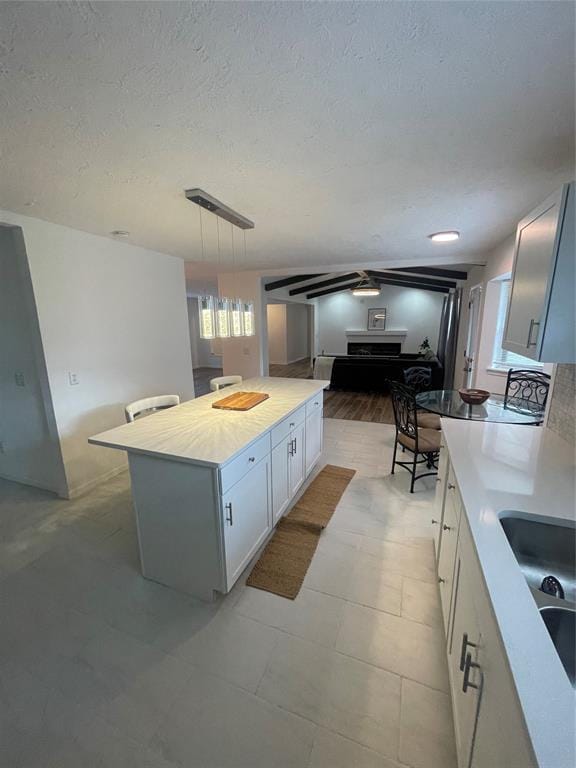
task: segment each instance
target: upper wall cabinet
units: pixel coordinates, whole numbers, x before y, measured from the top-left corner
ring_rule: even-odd
[[[534,210],[519,223],[516,236],[512,290],[507,316],[503,348],[534,360],[551,363],[558,362],[576,362],[575,273],[576,252],[575,237],[575,186],[573,182],[566,185]]]

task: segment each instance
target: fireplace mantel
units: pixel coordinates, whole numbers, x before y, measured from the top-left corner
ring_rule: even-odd
[[[393,337],[404,341],[408,333],[407,329],[390,329],[388,330],[346,330],[345,333],[347,337],[355,337],[353,338],[364,337],[370,339],[377,337]]]

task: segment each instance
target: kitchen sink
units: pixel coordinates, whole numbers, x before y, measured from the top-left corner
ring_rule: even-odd
[[[514,554],[525,577],[532,590],[539,593],[537,601],[540,606],[543,600],[547,604],[557,605],[559,596],[568,603],[576,604],[576,528],[568,522],[561,524],[511,516],[501,516],[500,522]],[[546,594],[540,590],[546,577],[553,577],[552,581],[560,584],[563,594]]]
[[[576,610],[562,607],[542,607],[540,612],[562,663],[573,687],[576,689]]]

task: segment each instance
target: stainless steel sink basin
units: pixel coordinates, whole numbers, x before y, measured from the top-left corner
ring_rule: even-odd
[[[540,613],[547,628],[562,663],[573,687],[576,688],[576,613],[574,609],[559,607],[545,607],[540,609]]]
[[[576,527],[509,515],[500,517],[500,522],[521,569],[530,587],[539,592],[544,578],[551,575],[560,582],[566,602],[576,604]],[[547,603],[557,605],[558,601],[546,595]]]

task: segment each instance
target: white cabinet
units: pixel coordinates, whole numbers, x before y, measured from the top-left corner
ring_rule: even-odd
[[[291,432],[291,448],[289,454],[289,469],[290,495],[294,496],[300,488],[306,477],[305,450],[305,423],[303,422],[294,427]]]
[[[573,183],[565,186],[535,209],[520,222],[517,229],[511,294],[507,315],[503,344],[504,349],[542,362],[575,362],[576,325],[574,321],[575,240],[574,236],[575,214],[575,192]]]
[[[431,522],[433,529],[436,561],[438,561],[440,553],[441,534],[442,528],[444,503],[447,486],[447,478],[449,462],[448,461],[448,452],[442,444],[438,465],[438,473],[436,479],[436,487],[433,511]]]
[[[448,458],[446,471],[439,473],[441,481],[436,503],[441,506],[441,514],[435,513],[442,522],[437,567],[444,622],[458,761],[459,768],[537,768],[511,674],[469,528],[453,469]]]
[[[322,420],[323,414],[320,406],[307,415],[306,423],[305,446],[306,476],[308,475],[320,457],[322,452],[323,421]]]
[[[271,528],[270,481],[270,459],[266,456],[222,497],[222,517],[224,529],[224,546],[226,569],[226,582],[228,591],[254,554],[265,540]]]
[[[450,465],[447,478],[447,485],[443,510],[441,529],[441,535],[437,568],[444,625],[447,635],[449,632],[451,602],[453,589],[458,530],[462,504],[453,471]]]
[[[273,522],[274,526],[280,519],[286,510],[291,500],[290,479],[290,457],[291,443],[289,439],[281,441],[272,451],[272,502]]]

